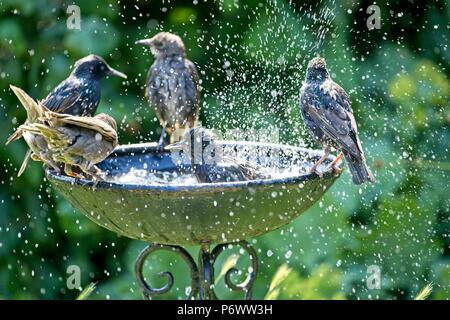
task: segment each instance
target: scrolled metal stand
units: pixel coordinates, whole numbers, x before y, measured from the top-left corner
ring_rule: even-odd
[[[191,290],[187,297],[188,300],[196,298],[203,300],[207,300],[218,299],[214,289],[215,278],[214,273],[214,265],[217,259],[222,252],[231,246],[240,246],[246,251],[250,258],[251,262],[251,268],[249,268],[247,278],[241,283],[237,284],[232,281],[232,275],[239,272],[238,268],[233,267],[226,271],[225,276],[225,283],[232,291],[243,291],[245,294],[245,300],[251,300],[253,285],[256,279],[258,271],[258,259],[255,249],[246,241],[241,241],[237,242],[217,245],[211,252],[209,242],[201,243],[197,265],[192,257],[186,250],[179,246],[170,245],[152,244],[149,245],[141,251],[136,261],[135,270],[137,281],[143,291],[144,299],[149,299],[154,296],[166,293],[172,288],[174,280],[172,273],[168,272],[160,272],[159,275],[167,278],[167,284],[160,288],[154,288],[149,285],[144,278],[143,273],[143,269],[144,263],[148,256],[153,252],[161,250],[172,252],[182,257],[190,269],[191,277]]]

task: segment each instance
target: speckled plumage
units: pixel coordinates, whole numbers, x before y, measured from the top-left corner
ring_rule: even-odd
[[[59,113],[80,116],[93,116],[97,109],[101,97],[100,88],[100,80],[108,75],[126,78],[126,75],[110,67],[101,57],[94,55],[89,55],[75,62],[74,68],[69,77],[63,81],[54,89],[40,103],[50,110]],[[19,176],[22,174],[26,167],[30,157],[44,162],[56,169],[55,164],[50,163],[51,154],[44,139],[40,135],[36,136],[30,132],[25,133],[19,128],[8,139],[7,144],[23,137],[30,148],[26,155],[20,170],[19,171]],[[20,89],[14,92],[27,110],[27,119],[25,124],[32,124],[37,118],[28,113],[38,105]]]
[[[105,114],[100,114],[93,117],[81,117],[64,114],[60,114],[45,110],[42,122],[22,126],[23,130],[43,137],[48,145],[48,149],[52,152],[52,158],[55,162],[65,164],[65,170],[68,175],[76,176],[72,171],[71,166],[77,166],[85,173],[93,176],[99,179],[101,171],[95,165],[105,159],[113,150],[117,146],[118,140],[116,132],[117,128],[115,120],[111,117]]]
[[[40,102],[50,110],[55,112],[80,116],[93,116],[97,109],[101,96],[101,91],[100,80],[109,75],[114,75],[126,78],[124,74],[110,67],[101,57],[94,55],[89,55],[75,62],[74,69],[68,78],[63,81],[49,93],[47,97]]]
[[[160,145],[164,143],[164,130],[171,135],[175,129],[187,127],[192,128],[198,117],[199,111],[199,78],[197,70],[195,66],[190,60],[186,58],[184,45],[182,41],[178,36],[165,32],[161,32],[152,38],[138,41],[136,43],[150,46],[152,52],[156,58],[148,73],[145,93],[150,103],[155,107],[157,116],[163,128],[163,132],[160,141]]]
[[[357,126],[353,113],[349,97],[343,89],[331,79],[324,58],[317,57],[311,60],[307,68],[306,79],[301,89],[300,96],[300,109],[306,125],[314,139],[318,143],[324,146],[325,154],[329,153],[330,147],[335,147],[341,149],[346,159],[355,184],[360,184],[364,182],[375,182],[374,177],[365,163],[365,159],[363,151],[358,135]]]

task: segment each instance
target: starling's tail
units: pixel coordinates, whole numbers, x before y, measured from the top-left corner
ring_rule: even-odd
[[[13,141],[17,140],[21,138],[22,138],[23,134],[23,131],[21,130],[16,130],[13,134],[9,136],[6,142],[6,146],[7,145]]]
[[[20,169],[18,173],[18,177],[20,177],[26,169],[30,158],[32,153],[31,149],[28,149],[28,150],[25,156],[22,164]]]
[[[41,114],[42,108],[25,92],[21,89],[12,85],[10,85],[11,90],[14,92],[21,103],[26,110],[27,114],[27,122],[30,123],[34,122]],[[6,144],[7,145],[13,141],[20,139],[23,135],[23,130],[18,129],[7,139]]]
[[[27,118],[28,122],[32,123],[32,122],[36,121],[37,118],[43,115],[43,108],[24,91],[21,89],[12,85],[10,85],[11,90],[13,91],[27,112]]]
[[[372,173],[365,163],[364,158],[355,157],[345,152],[344,153],[345,157],[353,179],[353,182],[358,185],[363,183],[366,182],[374,183],[375,179]]]

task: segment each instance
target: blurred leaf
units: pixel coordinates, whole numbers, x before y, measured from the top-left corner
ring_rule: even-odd
[[[415,300],[426,300],[428,298],[432,291],[433,287],[431,283],[429,283],[418,293],[414,299]]]
[[[97,283],[90,283],[79,295],[76,300],[87,300],[91,294],[95,291]]]
[[[319,300],[325,299],[340,300],[345,299],[344,295],[341,291],[342,277],[341,273],[337,270],[331,268],[330,266],[322,264],[313,271],[310,276],[306,278],[300,277],[298,273],[293,270],[280,288],[280,298],[283,299]]]
[[[218,283],[220,280],[230,269],[235,267],[237,262],[239,258],[239,255],[237,254],[233,254],[229,256],[222,265],[222,267],[218,275],[215,280],[215,283]]]
[[[291,273],[292,269],[287,266],[287,264],[282,264],[278,269],[273,277],[269,287],[269,289],[265,297],[264,296],[264,300],[276,300],[279,294],[280,290],[280,286],[283,282],[289,275]]]

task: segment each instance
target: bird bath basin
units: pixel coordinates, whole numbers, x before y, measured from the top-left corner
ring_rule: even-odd
[[[106,181],[99,182],[93,190],[93,181],[81,180],[57,174],[50,169],[46,169],[46,176],[56,189],[77,209],[94,222],[105,228],[124,236],[153,243],[143,250],[138,258],[136,266],[137,277],[146,297],[167,292],[173,284],[173,276],[169,273],[163,273],[168,279],[167,285],[162,288],[151,288],[142,276],[143,263],[148,254],[157,250],[169,250],[182,256],[191,269],[192,288],[189,298],[195,297],[200,291],[200,298],[216,298],[213,291],[214,277],[213,270],[215,258],[226,248],[228,243],[235,243],[243,247],[252,258],[252,266],[248,279],[239,285],[233,284],[230,278],[231,273],[236,272],[235,268],[230,269],[225,279],[232,289],[245,290],[247,299],[251,297],[251,285],[257,272],[257,257],[252,247],[245,240],[267,233],[289,223],[310,207],[322,196],[339,176],[330,169],[324,172],[320,177],[316,174],[310,174],[307,169],[320,157],[321,152],[290,146],[249,142],[223,141],[221,143],[227,152],[241,152],[264,166],[282,168],[299,168],[286,173],[275,174],[268,179],[220,183],[141,183],[137,184]],[[176,172],[181,175],[189,168],[177,166],[170,154],[155,155],[156,143],[119,146],[99,167],[114,176],[135,169],[144,169],[148,171]],[[198,269],[191,256],[180,246],[201,245]],[[324,162],[324,167],[335,158],[331,156]],[[208,250],[210,244],[218,244],[212,251]]]

